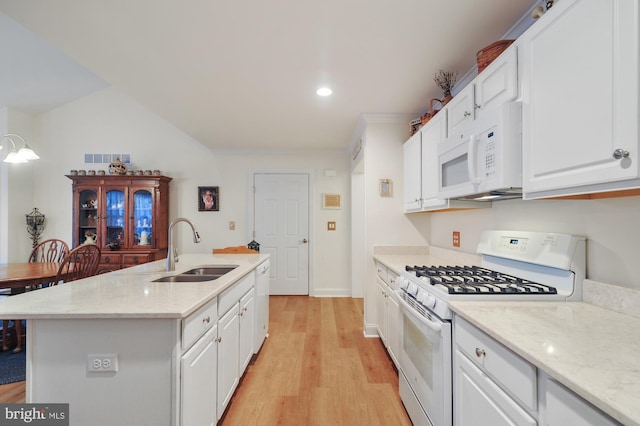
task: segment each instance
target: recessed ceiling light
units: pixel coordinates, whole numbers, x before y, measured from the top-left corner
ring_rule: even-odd
[[[330,88],[326,87],[321,87],[323,88],[320,88],[316,91],[317,95],[322,96],[324,97],[329,96],[332,94],[332,90]]]

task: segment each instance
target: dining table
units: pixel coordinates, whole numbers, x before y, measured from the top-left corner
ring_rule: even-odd
[[[0,264],[0,292],[3,290],[10,290],[9,295],[13,295],[23,293],[28,289],[43,284],[49,283],[54,281],[57,275],[60,263],[54,262],[33,263],[25,262],[23,263],[4,263]],[[21,328],[18,324],[19,320],[11,318],[5,318],[3,321],[2,334],[2,346],[4,351],[7,347],[6,342],[6,333],[8,324],[8,320],[13,319],[16,325],[17,352],[21,349],[22,338]]]

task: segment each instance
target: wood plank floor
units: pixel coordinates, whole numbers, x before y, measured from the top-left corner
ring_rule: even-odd
[[[220,424],[227,426],[252,424],[271,425],[412,425],[398,395],[398,376],[379,339],[368,339],[363,337],[363,299],[339,298],[315,298],[304,296],[270,296],[270,336],[265,342],[259,355],[249,367]],[[0,386],[0,403],[22,403],[25,399],[25,386],[23,382]]]

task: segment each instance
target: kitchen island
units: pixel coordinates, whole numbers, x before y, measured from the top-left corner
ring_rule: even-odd
[[[70,424],[141,424],[166,425],[183,424],[188,419],[195,421],[217,419],[216,398],[222,396],[226,405],[242,374],[241,353],[253,339],[255,323],[243,324],[243,319],[253,318],[252,309],[255,269],[270,257],[264,254],[200,255],[181,255],[174,272],[165,272],[165,260],[157,261],[11,297],[0,302],[0,319],[24,318],[28,320],[26,401],[41,403],[70,403]],[[215,281],[191,282],[154,282],[157,278],[178,274],[201,265],[239,265]],[[202,407],[213,407],[211,413],[197,412]],[[216,375],[221,365],[224,373],[222,379]]]

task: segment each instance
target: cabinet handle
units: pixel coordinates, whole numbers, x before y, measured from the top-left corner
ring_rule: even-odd
[[[629,152],[625,150],[621,149],[616,149],[613,153],[613,157],[616,159],[628,158],[629,156]]]
[[[471,114],[469,111],[465,111],[464,113],[464,117],[468,117],[472,115]]]
[[[474,104],[474,107],[476,110],[481,108],[481,105],[477,104]]]
[[[210,316],[206,316],[208,317],[203,318],[203,323],[208,324],[210,323]]]
[[[110,261],[110,257],[108,256],[107,256],[104,258],[104,262],[107,263],[111,262]]]
[[[215,339],[215,342],[220,343],[222,339],[220,338],[222,337],[219,337]]]
[[[134,256],[133,261],[133,262],[137,264],[139,261],[139,260],[138,256]]]
[[[475,353],[478,358],[487,356],[486,355],[486,353],[484,349],[476,348],[475,351]]]

